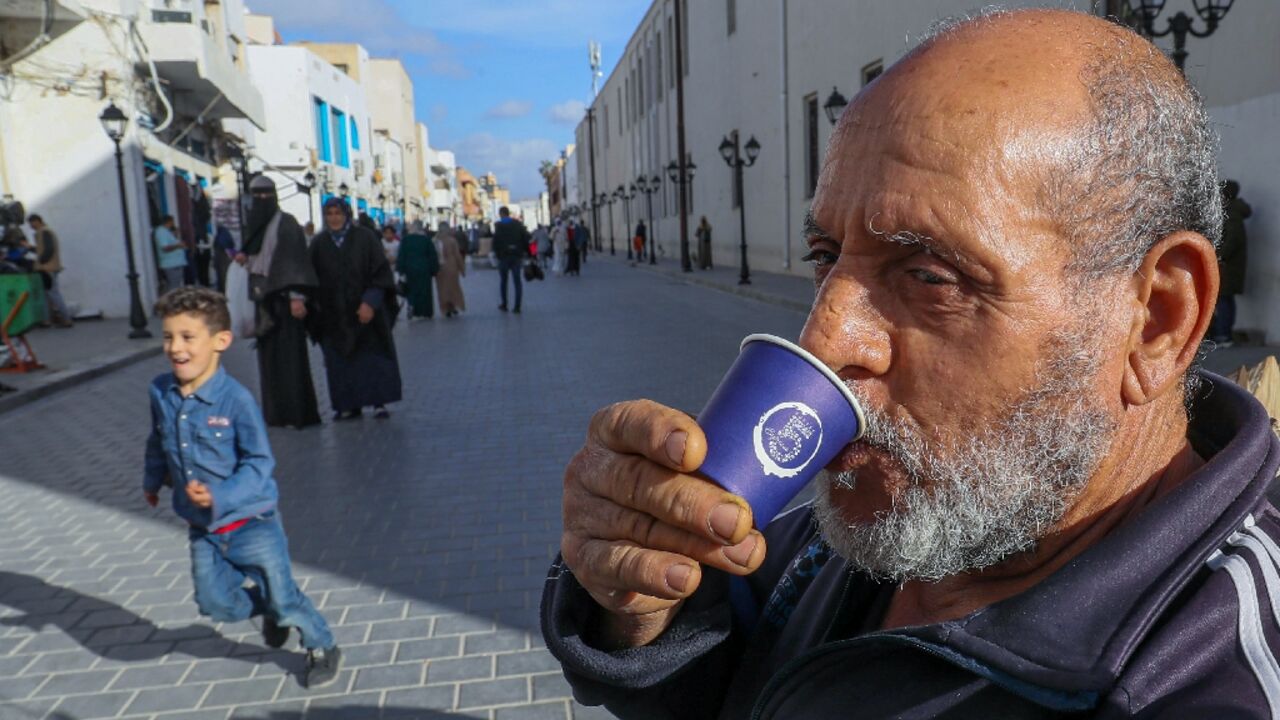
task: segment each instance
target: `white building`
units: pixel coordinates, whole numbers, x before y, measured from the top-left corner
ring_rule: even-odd
[[[834,88],[847,98],[912,48],[915,41],[936,19],[962,14],[981,4],[966,0],[927,0],[893,3],[870,0],[818,0],[762,2],[684,0],[683,40],[686,149],[697,170],[690,187],[690,235],[702,215],[713,225],[717,264],[737,263],[740,239],[738,194],[734,190],[733,173],[717,151],[722,140],[736,132],[743,141],[754,136],[762,148],[754,165],[744,169],[743,188],[749,261],[752,268],[802,273],[800,228],[832,128],[822,108]],[[1248,221],[1250,265],[1246,294],[1240,303],[1238,327],[1263,329],[1272,343],[1280,338],[1280,314],[1269,310],[1280,304],[1280,147],[1275,129],[1280,123],[1280,2],[1238,2],[1209,38],[1188,37],[1187,75],[1202,93],[1221,137],[1221,176],[1238,179],[1255,215]],[[654,0],[592,105],[593,128],[585,119],[576,131],[579,198],[590,196],[589,136],[594,129],[597,195],[628,189],[641,177],[659,176],[662,190],[653,197],[656,241],[666,253],[678,252],[679,220],[677,186],[670,181],[665,167],[676,159],[675,24],[672,0]],[[602,239],[614,235],[625,247],[627,214],[632,224],[645,211],[643,194],[630,201],[613,199],[598,212]],[[1061,7],[1100,12],[1123,3],[1086,0],[1018,0],[1004,5]],[[1169,0],[1156,25],[1159,30],[1179,11],[1197,17],[1191,0]],[[1173,40],[1167,36],[1156,43],[1168,50]]]
[[[345,188],[354,210],[377,215],[377,188],[373,185],[374,139],[364,91],[360,84],[303,45],[252,44],[247,48],[251,78],[265,101],[266,130],[243,128],[250,151],[249,171],[262,172],[275,181],[282,208],[305,223],[311,220],[321,227],[321,204]],[[276,37],[269,17],[251,16],[252,40],[257,43]],[[299,185],[309,171],[317,181],[313,193],[300,192]],[[367,53],[361,53],[361,59],[367,61]]]
[[[113,147],[97,118],[111,102],[130,118],[121,146],[128,222],[144,305],[155,297],[157,283],[151,229],[164,213],[178,216],[181,234],[194,231],[189,188],[196,184],[217,195],[224,180],[219,168],[226,142],[220,121],[239,117],[260,128],[266,124],[262,98],[249,80],[246,66],[244,13],[241,0],[80,0],[74,4],[87,20],[77,23],[60,0],[55,7],[55,38],[14,62],[0,59],[0,82],[7,90],[0,99],[0,193],[23,201],[28,211],[41,214],[60,235],[65,269],[60,282],[66,299],[84,309],[100,309],[115,317],[129,314],[125,226]],[[46,3],[15,0],[0,4],[0,36],[6,44],[30,25],[32,7],[42,8]]]

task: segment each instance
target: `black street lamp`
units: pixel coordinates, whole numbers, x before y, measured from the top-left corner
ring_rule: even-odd
[[[1171,54],[1176,66],[1181,72],[1185,72],[1184,65],[1188,53],[1185,48],[1187,34],[1204,39],[1213,34],[1219,22],[1223,20],[1233,5],[1234,0],[1192,0],[1196,11],[1205,24],[1205,30],[1199,31],[1193,25],[1194,19],[1181,10],[1168,20],[1165,29],[1159,32],[1155,31],[1154,22],[1164,8],[1165,0],[1138,0],[1136,9],[1133,0],[1125,0],[1125,6],[1131,16],[1136,16],[1144,33],[1151,38],[1164,37],[1172,34],[1174,38],[1174,49]]]
[[[624,201],[624,226],[627,249],[627,259],[631,260],[635,259],[632,247],[633,243],[631,233],[633,232],[630,217],[630,202],[636,193],[636,186],[632,185],[629,192],[624,185],[619,185],[615,192],[615,197]]]
[[[719,150],[726,163],[734,170],[736,191],[740,213],[741,253],[741,260],[739,284],[750,284],[750,279],[747,256],[745,221],[745,197],[742,168],[754,165],[761,147],[753,135],[742,148],[740,148],[738,131],[736,130],[722,140]],[[746,159],[742,159],[741,150],[745,150]]]
[[[831,125],[833,125],[838,121],[848,103],[847,99],[833,86],[832,92],[823,105],[824,111]]]
[[[637,178],[636,186],[646,197],[648,225],[648,236],[646,240],[649,247],[649,264],[656,265],[656,232],[652,218],[652,195],[659,190],[661,179],[656,175],[649,178],[642,174]]]
[[[616,228],[613,213],[613,207],[615,199],[612,194],[601,193],[598,197],[600,204],[607,204],[609,208],[610,249],[610,254],[615,256],[615,232]]]
[[[110,102],[99,117],[104,130],[115,146],[115,155],[125,240],[128,272],[127,276],[130,292],[130,324],[132,329],[128,337],[132,339],[143,339],[153,337],[147,328],[147,320],[141,301],[138,284],[138,275],[135,263],[122,156],[121,141],[124,137],[128,119],[120,109]]]
[[[686,207],[686,187],[691,185],[697,167],[691,158],[687,158],[683,165],[676,160],[672,160],[666,167],[668,178],[671,183],[677,185],[681,194],[680,205]],[[683,271],[688,272],[692,271],[692,266],[687,237],[682,235],[681,242],[681,263]]]
[[[313,172],[308,171],[300,182],[296,183],[298,191],[304,193],[307,197],[309,222],[314,226],[314,208],[311,195],[316,186],[316,177]]]

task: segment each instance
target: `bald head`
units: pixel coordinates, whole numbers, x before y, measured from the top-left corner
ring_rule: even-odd
[[[843,117],[831,144],[835,154],[847,137],[877,126],[926,122],[925,137],[943,144],[967,140],[985,149],[981,161],[994,173],[1021,187],[1034,180],[1035,202],[1051,215],[1059,233],[1069,243],[1069,268],[1084,279],[1136,268],[1147,250],[1160,238],[1178,230],[1192,230],[1217,243],[1221,230],[1221,208],[1213,159],[1215,146],[1198,94],[1157,47],[1124,27],[1082,12],[1030,9],[993,12],[936,26],[915,49],[859,94]]]

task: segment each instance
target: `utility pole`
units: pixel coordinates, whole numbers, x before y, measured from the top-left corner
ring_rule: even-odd
[[[682,38],[684,34],[682,0],[675,0],[674,5],[675,16],[676,80],[677,104],[677,147],[680,176],[685,178],[687,158],[684,120],[683,67],[684,63]],[[682,186],[679,205],[680,219],[680,246],[682,271],[689,273],[692,269],[689,248],[687,194]]]
[[[598,253],[602,248],[598,226],[598,209],[595,200],[597,196],[595,155],[594,122],[594,104],[598,91],[598,79],[601,74],[601,52],[599,43],[592,41],[589,44],[589,57],[592,75],[592,97],[587,109],[587,115],[589,135],[589,155],[591,190],[592,233],[595,240],[595,248]]]

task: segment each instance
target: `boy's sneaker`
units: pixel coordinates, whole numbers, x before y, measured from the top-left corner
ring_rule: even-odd
[[[336,645],[326,650],[314,649],[308,651],[306,665],[305,686],[310,689],[322,687],[331,683],[336,679],[341,665],[341,650]]]
[[[284,646],[288,639],[290,630],[288,626],[279,626],[274,619],[268,616],[264,616],[262,633],[265,644],[271,648],[280,648]]]

